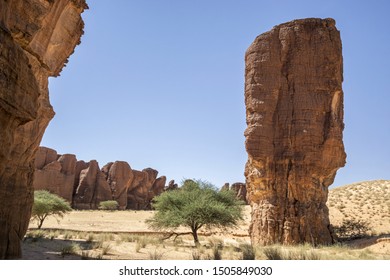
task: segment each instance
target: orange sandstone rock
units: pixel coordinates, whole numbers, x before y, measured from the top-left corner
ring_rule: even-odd
[[[342,88],[343,72],[342,49],[340,36],[333,19],[310,19],[296,20],[276,26],[270,31],[258,36],[245,53],[245,95],[247,128],[245,132],[248,159],[245,170],[247,193],[247,197],[252,207],[252,220],[250,228],[251,239],[254,244],[268,244],[277,243],[288,244],[308,242],[314,244],[330,243],[333,241],[326,204],[329,186],[333,181],[337,170],[345,164],[346,157],[342,139],[343,125],[343,93]]]
[[[33,192],[32,185],[34,169],[34,158],[43,134],[54,113],[49,101],[48,92],[48,77],[58,75],[79,42],[83,31],[83,22],[80,15],[87,7],[84,0],[61,0],[51,1],[29,0],[20,1],[10,0],[0,2],[0,142],[0,259],[19,258],[21,254],[20,243],[28,227],[33,199]]]

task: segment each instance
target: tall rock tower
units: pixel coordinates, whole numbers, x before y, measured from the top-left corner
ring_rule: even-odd
[[[248,199],[252,207],[252,220],[250,228],[251,239],[254,244],[270,244],[274,243],[291,244],[308,242],[314,244],[327,244],[333,241],[326,203],[328,194],[328,186],[332,184],[337,170],[345,164],[346,157],[342,139],[343,125],[343,93],[342,89],[343,73],[342,49],[340,36],[333,19],[324,19],[311,18],[292,21],[276,26],[270,31],[258,36],[246,52],[245,89],[246,116],[247,128],[245,132],[248,159],[245,170]]]
[[[67,0],[45,1],[38,0],[8,1],[2,0],[0,4],[0,259],[12,259],[21,257],[21,248],[20,243],[26,232],[29,222],[33,200],[33,190],[34,158],[45,130],[54,113],[49,101],[48,84],[48,77],[58,75],[79,42],[83,31],[83,21],[80,15],[87,7],[85,0]]]

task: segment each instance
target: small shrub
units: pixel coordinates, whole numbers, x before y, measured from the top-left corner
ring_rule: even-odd
[[[339,239],[342,240],[351,240],[369,236],[368,235],[368,233],[371,229],[368,224],[367,222],[353,219],[344,219],[341,224],[340,226],[333,226],[334,230],[334,232]]]
[[[61,251],[61,255],[64,256],[64,255],[73,254],[71,255],[78,254],[76,253],[80,250],[80,246],[78,244],[74,243],[71,244],[67,246],[62,247]]]
[[[119,206],[118,202],[114,200],[110,200],[106,201],[103,201],[99,203],[99,207],[97,207],[101,210],[111,210],[109,211],[117,210]]]

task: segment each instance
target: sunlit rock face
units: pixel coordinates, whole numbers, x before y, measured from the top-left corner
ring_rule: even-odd
[[[100,169],[98,162],[94,160],[87,162],[77,159],[75,154],[59,154],[53,149],[45,147],[39,147],[36,154],[35,163],[35,170],[33,182],[33,186],[34,190],[46,190],[63,198],[69,202],[74,209],[87,210],[98,209],[101,202],[109,200],[114,200],[118,202],[118,208],[121,210],[127,209],[138,210],[150,210],[153,198],[170,188],[165,186],[166,182],[166,176],[157,177],[158,171],[151,168],[147,168],[140,171],[132,169],[128,163],[124,161],[109,162]]]
[[[245,56],[245,95],[247,128],[245,132],[248,159],[245,170],[247,197],[252,207],[252,220],[250,228],[251,239],[254,244],[270,244],[274,243],[289,244],[300,243],[325,244],[333,241],[326,204],[329,186],[333,181],[337,170],[345,164],[346,157],[342,139],[343,125],[343,93],[342,89],[343,71],[342,48],[340,36],[333,19],[310,19],[296,20],[276,26],[270,31],[258,36],[248,49]]]
[[[84,0],[59,0],[53,1],[41,0],[7,1],[1,0],[0,5],[0,259],[20,258],[21,254],[20,243],[28,227],[33,199],[32,183],[33,179],[35,155],[44,132],[54,113],[49,101],[48,88],[48,77],[58,75],[79,42],[83,31],[83,22],[80,15],[87,7]]]

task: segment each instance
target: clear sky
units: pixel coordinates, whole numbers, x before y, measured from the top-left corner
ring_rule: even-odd
[[[283,22],[306,17],[334,18],[343,42],[345,114],[344,142],[347,154],[347,165],[338,171],[334,186],[372,179],[390,179],[390,74],[390,38],[389,23],[390,1],[330,1],[198,0],[194,1],[174,0],[117,0],[113,1],[95,0],[87,2],[91,8],[84,13],[85,34],[60,77],[50,80],[50,97],[56,113],[43,138],[42,145],[56,149],[60,153],[72,153],[86,161],[97,159],[101,167],[109,161],[122,160],[129,162],[133,169],[154,168],[162,175],[179,182],[184,178],[205,179],[220,187],[225,183],[244,182],[244,168],[247,157],[244,145],[245,116],[244,95],[244,53],[256,36]]]

